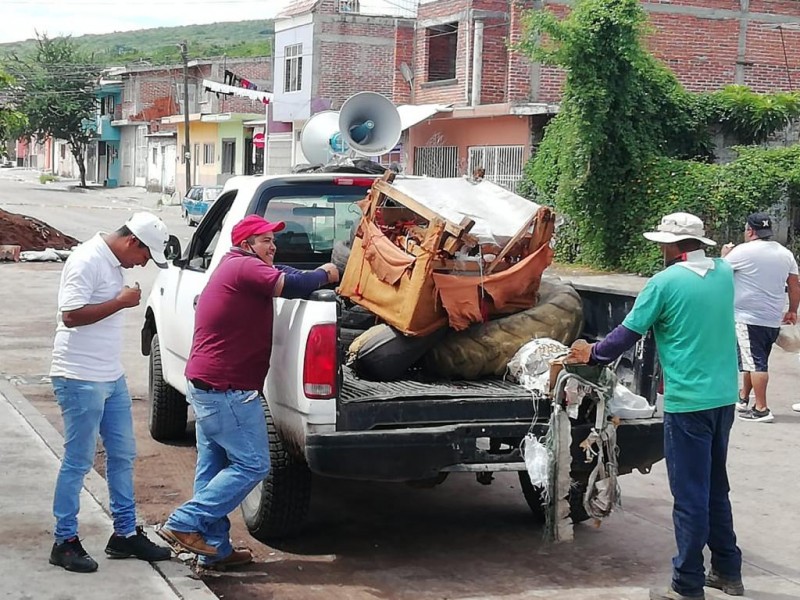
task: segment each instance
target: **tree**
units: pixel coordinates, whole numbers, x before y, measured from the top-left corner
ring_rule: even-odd
[[[628,230],[641,230],[640,216],[635,214],[628,191],[630,182],[639,178],[643,167],[655,156],[691,157],[707,153],[708,143],[704,120],[694,97],[684,91],[673,74],[647,51],[642,42],[647,16],[637,0],[578,0],[569,16],[560,21],[548,10],[532,11],[527,18],[527,34],[519,48],[535,60],[563,68],[566,78],[560,112],[546,129],[544,140],[528,171],[540,201],[551,202],[570,217],[576,226],[573,231],[577,238],[575,258],[600,266],[617,268],[624,252]]]
[[[32,54],[26,57],[13,57],[13,67],[19,83],[19,109],[27,118],[26,134],[42,137],[52,136],[66,141],[80,171],[81,186],[86,187],[85,151],[93,137],[93,127],[96,111],[96,97],[93,89],[101,71],[80,49],[70,37],[50,38],[45,34],[37,34],[36,47]]]
[[[7,142],[16,139],[16,134],[24,129],[27,124],[25,116],[15,108],[13,101],[14,91],[14,79],[4,71],[0,70],[0,157],[5,156],[7,152]]]

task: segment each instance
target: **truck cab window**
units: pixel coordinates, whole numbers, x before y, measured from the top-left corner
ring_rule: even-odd
[[[188,253],[188,268],[197,271],[206,271],[210,264],[219,239],[224,220],[236,196],[237,191],[233,190],[220,196],[209,209],[208,213],[199,226],[191,242]]]

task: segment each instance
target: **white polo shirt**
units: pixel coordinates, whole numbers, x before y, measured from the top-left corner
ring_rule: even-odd
[[[124,374],[121,361],[122,339],[124,320],[123,310],[93,324],[71,328],[64,326],[61,313],[89,305],[100,304],[117,297],[124,285],[122,266],[99,233],[94,237],[77,247],[67,260],[62,272],[58,297],[57,326],[50,375],[95,382],[113,382]]]
[[[759,239],[736,245],[725,258],[734,269],[735,291],[735,320],[740,323],[775,328],[780,327],[786,304],[786,281],[790,274],[798,275],[798,266],[792,252],[776,241]]]

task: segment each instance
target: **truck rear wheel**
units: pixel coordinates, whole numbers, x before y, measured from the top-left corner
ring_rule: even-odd
[[[159,342],[159,337],[156,333],[152,338],[149,365],[149,385],[150,399],[149,430],[152,438],[158,441],[167,441],[179,439],[185,435],[187,422],[187,403],[185,397],[172,387],[164,380]]]
[[[292,536],[300,531],[307,517],[311,495],[311,472],[307,465],[290,454],[275,428],[266,400],[262,398],[262,403],[266,416],[269,440],[270,468],[267,478],[250,493],[241,504],[242,515],[251,535],[258,540],[265,543]]]
[[[519,471],[518,474],[522,490],[524,497],[536,520],[542,523],[545,521],[545,508],[543,504],[542,492],[542,488],[532,484],[528,475],[527,471]],[[589,519],[589,515],[586,512],[583,506],[583,497],[586,490],[586,484],[573,480],[570,489],[569,497],[570,511],[570,516],[574,525]]]

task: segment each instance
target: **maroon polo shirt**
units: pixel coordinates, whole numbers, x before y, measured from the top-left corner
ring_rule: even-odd
[[[273,301],[275,286],[282,273],[255,256],[234,248],[223,257],[200,296],[196,308],[193,342],[185,373],[187,379],[198,379],[217,389],[262,390],[269,368],[272,345],[273,317]]]

